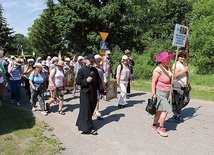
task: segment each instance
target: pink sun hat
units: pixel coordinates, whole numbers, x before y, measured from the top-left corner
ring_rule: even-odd
[[[173,59],[174,55],[172,54],[170,54],[166,51],[161,52],[158,56],[157,54],[156,59],[157,62],[161,62],[165,59],[168,58],[169,59]]]

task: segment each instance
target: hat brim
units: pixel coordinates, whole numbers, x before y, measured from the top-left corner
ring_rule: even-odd
[[[171,60],[172,58],[173,60],[174,56],[173,54],[169,54],[168,56],[163,57],[160,55],[156,56],[156,60],[157,62],[161,62],[166,59],[167,59],[167,58]]]
[[[65,65],[60,64],[56,64],[56,66],[59,66],[64,67]]]
[[[44,66],[40,65],[35,65],[32,67],[37,68],[44,68]]]
[[[21,66],[22,64],[23,63],[14,62],[15,65]]]
[[[87,59],[91,62],[94,62],[96,60],[94,59]]]

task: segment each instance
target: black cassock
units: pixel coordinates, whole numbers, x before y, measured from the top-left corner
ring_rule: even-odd
[[[80,97],[80,107],[79,114],[77,119],[76,126],[78,126],[78,130],[88,133],[93,129],[93,125],[92,118],[93,113],[96,106],[97,100],[97,90],[99,90],[102,95],[104,91],[101,79],[99,76],[99,74],[96,68],[92,67],[90,68],[86,66],[83,66],[78,72],[76,80],[76,84],[81,86]],[[89,83],[85,80],[90,76],[91,76],[93,80]]]

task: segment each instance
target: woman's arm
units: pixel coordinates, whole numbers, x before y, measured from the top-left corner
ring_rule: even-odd
[[[14,66],[14,64],[12,62],[10,65],[9,63],[8,69],[8,73],[11,73]]]
[[[187,73],[188,71],[188,67],[185,67],[184,70],[180,71],[180,70],[176,68],[175,71],[175,76],[176,78],[181,76]]]
[[[156,85],[158,81],[158,79],[160,75],[158,72],[153,72],[152,81],[152,86],[151,84],[152,90],[153,97],[156,93]]]
[[[56,87],[53,80],[55,75],[54,76],[54,71],[52,69],[49,76],[49,82],[51,86],[55,91],[56,89]]]
[[[29,84],[30,84],[33,90],[36,90],[36,87],[34,85],[32,80],[29,80]]]

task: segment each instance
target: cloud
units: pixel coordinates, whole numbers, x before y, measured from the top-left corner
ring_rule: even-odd
[[[8,0],[2,0],[2,2],[0,2],[2,4],[3,8],[12,8],[18,5],[18,2],[16,1],[17,2],[13,1],[9,1],[8,3]]]
[[[27,7],[31,8],[30,11],[31,12],[39,11],[45,9],[46,7],[46,6],[45,2],[41,1],[34,1],[33,3],[31,2],[32,3],[27,2],[26,5],[27,3]]]

